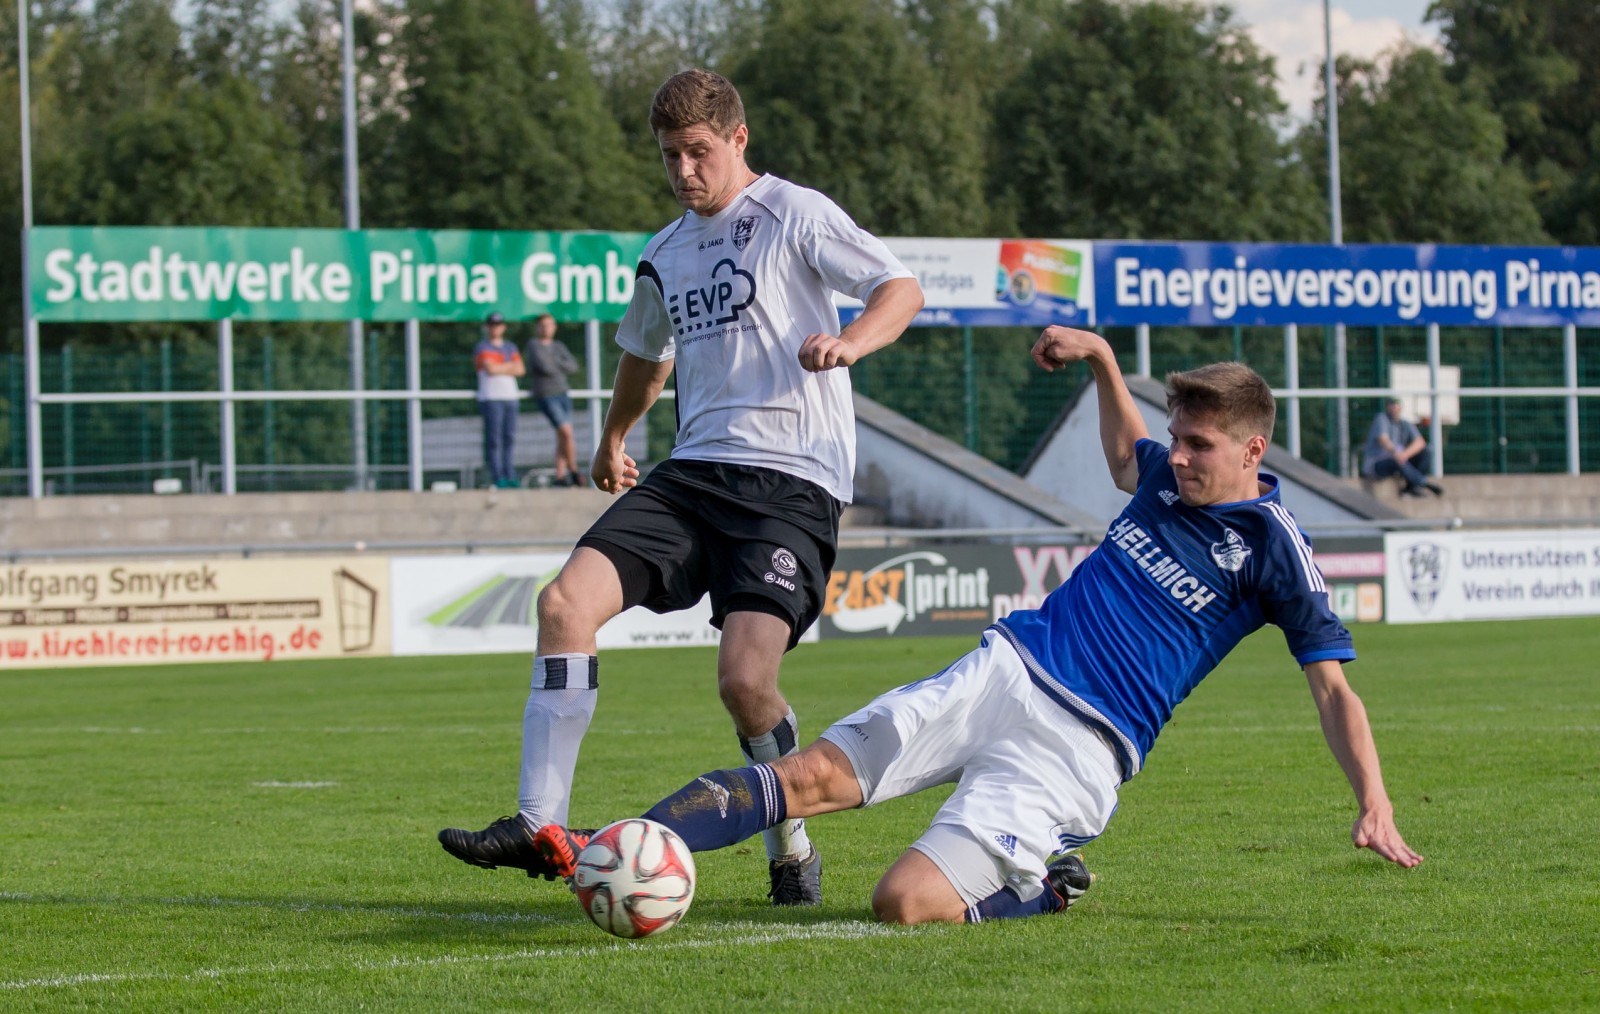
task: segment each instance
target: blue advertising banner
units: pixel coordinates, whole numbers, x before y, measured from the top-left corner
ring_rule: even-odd
[[[1189,243],[1098,243],[1094,243],[1095,312],[1100,325],[1282,325],[1286,324],[1544,326],[1600,326],[1600,249],[1564,247],[1398,246]]]

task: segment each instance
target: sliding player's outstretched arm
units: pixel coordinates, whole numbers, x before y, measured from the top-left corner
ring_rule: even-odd
[[[1384,858],[1405,867],[1414,867],[1424,859],[1408,846],[1396,827],[1392,805],[1384,786],[1377,752],[1364,706],[1345,678],[1341,664],[1336,661],[1318,661],[1305,665],[1305,673],[1318,709],[1325,738],[1354,790],[1359,806],[1358,818],[1352,828],[1352,839],[1357,848],[1369,848]]]
[[[1135,447],[1138,440],[1149,436],[1142,417],[1125,384],[1109,344],[1101,337],[1090,332],[1052,325],[1044,330],[1032,349],[1032,357],[1041,368],[1050,371],[1067,364],[1082,361],[1089,365],[1096,381],[1102,444],[1113,479],[1119,489],[1132,494],[1137,489],[1138,469]]]

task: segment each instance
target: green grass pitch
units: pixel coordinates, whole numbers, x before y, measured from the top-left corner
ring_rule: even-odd
[[[771,910],[759,841],[700,857],[697,901],[683,924],[662,937],[630,944],[599,933],[561,886],[467,867],[441,852],[433,836],[442,825],[478,826],[513,808],[528,659],[504,656],[7,672],[0,682],[0,1009],[516,1010],[1218,1010],[1600,1010],[1600,620],[1359,628],[1351,680],[1369,706],[1401,830],[1428,861],[1408,872],[1350,847],[1353,798],[1321,739],[1311,698],[1275,630],[1253,636],[1178,711],[1104,836],[1085,852],[1100,882],[1070,914],[972,927],[885,928],[872,922],[867,902],[876,877],[922,829],[943,795],[935,793],[811,822],[826,859],[825,904],[818,910]],[[734,764],[737,748],[716,697],[708,648],[608,652],[599,712],[583,750],[572,818],[582,824],[636,814],[702,770]],[[975,638],[806,644],[788,658],[783,684],[808,738],[879,691],[940,669]]]

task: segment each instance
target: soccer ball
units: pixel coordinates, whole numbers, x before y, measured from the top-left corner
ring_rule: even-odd
[[[683,839],[665,825],[639,817],[613,823],[596,832],[577,859],[572,887],[589,918],[602,929],[618,937],[630,938],[650,936],[674,926],[689,908],[695,889],[695,867],[692,854]]]

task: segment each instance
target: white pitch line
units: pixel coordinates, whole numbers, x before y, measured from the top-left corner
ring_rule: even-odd
[[[594,945],[575,948],[545,948],[476,955],[443,955],[431,957],[310,964],[269,963],[264,965],[198,969],[188,972],[131,972],[83,973],[43,978],[0,981],[0,991],[19,991],[52,989],[93,984],[158,981],[187,982],[251,976],[318,973],[334,971],[374,971],[516,961],[569,960],[573,958],[601,958],[647,949],[652,952],[687,950],[734,945],[781,943],[815,940],[837,941],[896,935],[898,931],[878,924],[833,922],[791,927],[783,926],[752,932],[746,926],[726,926],[744,932],[720,933],[713,938],[652,942],[618,940],[612,945]],[[725,927],[711,926],[715,932]]]
[[[472,736],[497,735],[503,730],[461,726],[439,727],[426,726],[320,727],[219,727],[187,728],[178,733],[166,729],[137,727],[67,726],[5,726],[6,734],[28,734],[163,735],[174,734],[186,736],[294,735],[468,735]]]
[[[340,784],[336,781],[269,781],[251,782],[253,787],[273,788],[306,789],[315,789],[331,787],[335,787]]]
[[[413,907],[389,906],[369,906],[286,900],[277,902],[216,897],[171,897],[163,898],[54,896],[0,891],[0,901],[91,906],[136,906],[143,905],[262,909],[301,913],[314,912],[341,914],[364,914],[493,924],[498,923],[520,923],[553,924],[568,921],[557,917],[527,913],[454,912]]]

